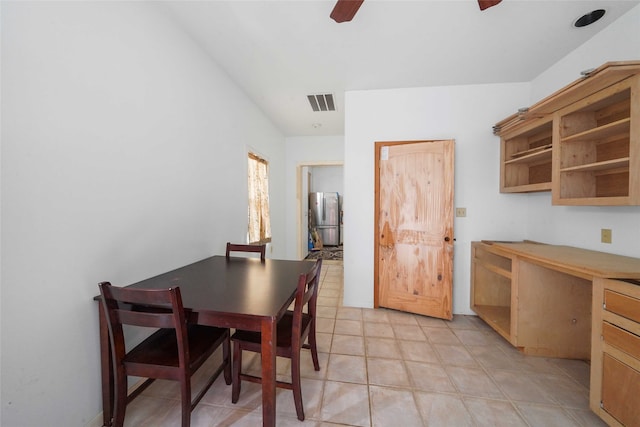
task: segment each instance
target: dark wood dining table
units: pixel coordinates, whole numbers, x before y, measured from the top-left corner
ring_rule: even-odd
[[[263,426],[275,426],[276,406],[276,353],[273,345],[276,341],[276,325],[294,299],[299,275],[308,272],[313,265],[313,261],[305,261],[245,258],[237,257],[213,256],[199,261],[130,285],[135,288],[157,288],[180,287],[184,306],[189,312],[189,322],[205,325],[256,331],[262,332],[262,400]],[[101,363],[103,406],[103,426],[111,427],[114,397],[112,360],[107,326],[102,304],[99,304]]]

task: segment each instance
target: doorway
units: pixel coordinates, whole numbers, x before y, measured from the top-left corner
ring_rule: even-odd
[[[342,211],[344,202],[343,185],[343,162],[310,162],[298,164],[296,173],[297,179],[296,191],[297,207],[297,215],[298,220],[297,229],[297,254],[299,259],[304,259],[309,253],[309,241],[308,237],[309,215],[308,193],[313,192],[338,192],[340,196],[340,205]],[[342,236],[343,227],[341,223],[340,235]]]
[[[452,314],[453,233],[454,140],[431,141],[376,142],[375,212],[374,265],[374,305],[451,320]]]

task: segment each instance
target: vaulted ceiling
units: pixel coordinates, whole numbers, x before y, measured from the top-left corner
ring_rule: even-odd
[[[515,82],[528,82],[639,3],[640,1],[584,0],[559,1],[506,0],[481,12],[476,0],[412,0],[365,0],[352,21],[338,24],[329,17],[336,0],[237,1],[203,0],[199,1],[172,1],[161,3],[194,40],[212,57],[281,130],[287,136],[344,134],[344,91],[357,90]],[[313,112],[307,98],[309,94],[334,94],[336,111]],[[606,9],[606,15],[588,27],[576,28],[572,25],[580,16],[597,9]]]

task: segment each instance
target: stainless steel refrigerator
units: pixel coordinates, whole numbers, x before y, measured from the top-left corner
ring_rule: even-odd
[[[322,240],[323,245],[336,246],[340,244],[340,216],[339,197],[337,192],[315,192],[309,194],[310,226],[317,230]]]

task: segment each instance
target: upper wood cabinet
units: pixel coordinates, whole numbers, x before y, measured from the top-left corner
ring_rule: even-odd
[[[552,203],[558,205],[640,205],[640,61],[607,63],[527,109],[523,109],[495,125],[494,132],[501,137],[501,164],[500,191],[505,193],[516,192],[552,191]]]

